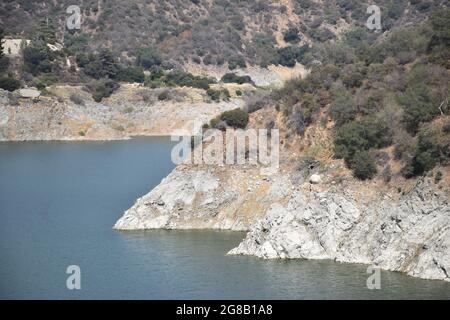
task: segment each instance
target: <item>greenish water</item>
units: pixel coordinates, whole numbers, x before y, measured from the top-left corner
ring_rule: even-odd
[[[170,160],[171,142],[166,138],[143,138],[129,141],[97,143],[0,143],[0,299],[257,299],[370,299],[377,298],[394,299],[433,298],[450,299],[450,283],[416,279],[397,273],[383,272],[381,278],[382,289],[371,291],[366,288],[367,266],[342,264],[326,261],[265,261],[250,257],[226,256],[226,252],[238,244],[245,235],[241,232],[184,231],[118,232],[111,229],[114,223],[134,201],[159,183],[174,167]],[[66,287],[66,267],[77,264],[81,269],[81,290],[70,291]]]

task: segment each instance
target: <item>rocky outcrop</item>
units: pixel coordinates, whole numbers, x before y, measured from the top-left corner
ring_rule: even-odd
[[[38,98],[41,94],[42,93],[38,90],[34,88],[25,88],[27,89],[22,89],[18,90],[21,98],[27,98],[31,99]]]
[[[231,250],[229,254],[246,254],[268,259],[288,258],[313,259],[331,259],[343,262],[373,264],[387,270],[404,272],[412,276],[428,279],[438,279],[450,281],[450,192],[448,188],[439,189],[427,180],[419,181],[415,187],[404,195],[392,196],[387,193],[369,197],[365,191],[358,185],[334,185],[325,179],[318,185],[311,182],[303,173],[285,169],[269,177],[260,176],[255,168],[233,167],[193,167],[185,165],[178,167],[151,192],[137,201],[114,226],[118,230],[137,230],[161,228],[168,229],[212,229],[249,230],[248,235],[237,248]],[[372,185],[366,185],[366,189],[373,189]]]
[[[274,199],[281,202],[285,196],[283,177],[269,178],[259,175],[259,171],[254,168],[242,167],[237,167],[232,170],[223,167],[198,166],[194,167],[183,165],[178,167],[154,189],[135,203],[115,225],[115,229],[124,230],[167,229],[220,229],[240,231],[248,230],[255,220],[264,215],[266,209]]]
[[[410,193],[397,202],[388,198],[375,200],[363,205],[347,193],[341,194],[335,191],[314,193],[307,197],[301,192],[294,192],[287,204],[274,203],[270,207],[265,218],[260,220],[252,227],[245,240],[236,248],[230,251],[230,254],[247,254],[269,259],[280,258],[329,259],[344,262],[374,264],[386,270],[405,272],[410,275],[428,279],[438,279],[450,281],[450,213],[449,194],[435,191],[428,183],[421,182]]]

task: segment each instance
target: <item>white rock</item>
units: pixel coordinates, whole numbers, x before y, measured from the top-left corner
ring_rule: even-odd
[[[26,89],[20,89],[19,92],[21,98],[38,98],[41,94],[42,93],[38,90],[33,88],[28,88]]]
[[[310,180],[309,180],[311,184],[319,184],[321,181],[321,176],[316,174],[313,174],[310,178]]]

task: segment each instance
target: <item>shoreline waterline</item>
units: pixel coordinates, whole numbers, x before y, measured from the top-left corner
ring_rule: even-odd
[[[226,253],[241,242],[246,233],[241,231],[217,230],[174,230],[118,231],[111,229],[115,222],[136,200],[156,186],[175,167],[170,161],[171,142],[169,138],[163,139],[144,138],[117,142],[87,144],[83,143],[57,143],[41,142],[0,144],[0,251],[2,258],[0,269],[0,299],[396,299],[450,299],[450,284],[442,281],[428,281],[393,272],[381,272],[381,290],[367,290],[367,266],[316,260],[265,260],[250,256],[233,256]],[[79,265],[81,272],[81,290],[68,290],[66,268],[71,265]]]

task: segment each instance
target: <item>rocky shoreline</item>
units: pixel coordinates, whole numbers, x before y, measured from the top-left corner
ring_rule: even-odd
[[[261,176],[258,168],[247,166],[218,167],[180,165],[154,189],[135,203],[113,227],[119,230],[175,229],[206,229],[248,231],[247,238],[229,254],[245,254],[267,259],[330,259],[343,262],[373,264],[387,270],[398,271],[420,278],[450,281],[450,197],[448,169],[444,169],[444,188],[439,188],[427,177],[417,181],[417,185],[399,193],[382,185],[377,193],[371,194],[376,182],[358,182],[350,176],[345,183],[331,178],[337,172],[345,171],[344,167],[335,168],[321,179],[288,166],[282,166],[279,172],[269,176]],[[88,94],[77,87],[52,87],[53,97],[22,101],[13,106],[7,93],[0,94],[0,141],[60,140],[64,141],[105,140],[121,140],[136,136],[162,136],[181,128],[194,119],[205,123],[221,112],[244,106],[244,99],[235,98],[218,103],[207,103],[199,91],[192,89],[181,89],[171,101],[158,101],[155,97],[158,93],[144,88],[124,86],[114,95],[103,103],[93,103]],[[82,103],[74,103],[69,97],[75,93],[81,95]]]
[[[248,231],[247,236],[238,247],[231,250],[229,254],[251,255],[266,259],[328,259],[350,263],[372,264],[386,270],[403,272],[414,277],[450,281],[450,189],[436,189],[430,178],[422,179],[408,192],[395,198],[387,194],[364,198],[364,188],[371,188],[370,184],[363,187],[359,185],[338,186],[325,180],[321,185],[313,185],[303,173],[286,170],[269,177],[260,176],[254,167],[235,167],[231,168],[182,165],[178,167],[154,189],[135,203],[113,227],[119,230],[177,229],[208,229]]]

